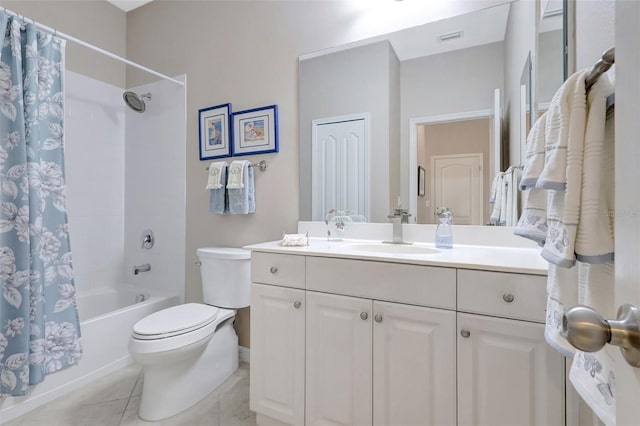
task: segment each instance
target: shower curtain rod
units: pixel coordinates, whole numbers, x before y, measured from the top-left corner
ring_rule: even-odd
[[[184,83],[180,81],[148,68],[96,46],[54,29],[39,23],[32,19],[26,17],[3,7],[2,10],[8,14],[17,18],[23,21],[34,25],[41,30],[53,35],[75,43],[100,53],[111,58],[115,59],[128,65],[172,82],[184,87]]]

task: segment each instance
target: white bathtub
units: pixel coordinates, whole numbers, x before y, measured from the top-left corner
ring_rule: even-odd
[[[28,395],[23,397],[12,397],[0,399],[0,424],[25,413],[68,392],[94,380],[99,377],[133,363],[128,353],[128,341],[133,325],[142,318],[161,309],[180,303],[180,296],[156,296],[150,291],[126,287],[116,291],[112,289],[97,290],[77,297],[77,304],[80,316],[83,351],[83,357],[77,365],[47,376],[43,382],[32,387]],[[140,295],[144,295],[144,301],[136,303],[137,298],[141,299]]]

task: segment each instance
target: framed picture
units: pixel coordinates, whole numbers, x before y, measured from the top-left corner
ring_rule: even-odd
[[[231,104],[227,103],[202,109],[199,110],[199,146],[200,160],[204,160],[228,157],[231,155],[229,118],[231,113]]]
[[[425,184],[426,174],[425,170],[422,166],[418,166],[418,196],[424,196],[425,194]]]
[[[259,154],[265,153],[278,152],[278,124],[277,105],[269,106],[236,112],[232,113],[232,133],[233,137],[232,150],[232,155],[237,156]]]

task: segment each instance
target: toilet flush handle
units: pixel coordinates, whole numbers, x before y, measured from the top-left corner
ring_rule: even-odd
[[[195,264],[198,268],[199,267],[202,265],[201,260],[200,262],[199,260],[195,262]]]

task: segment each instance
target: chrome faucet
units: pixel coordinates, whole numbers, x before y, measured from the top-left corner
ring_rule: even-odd
[[[408,223],[408,219],[411,215],[409,214],[407,210],[400,209],[396,209],[393,215],[389,215],[388,217],[392,223],[393,227],[393,237],[392,241],[383,241],[383,243],[392,244],[404,244],[408,245],[413,243],[404,241],[402,233],[403,232],[402,223]]]
[[[133,271],[134,275],[138,275],[140,273],[144,272],[148,272],[152,269],[151,268],[150,264],[142,264],[144,265],[140,265],[134,266]]]

